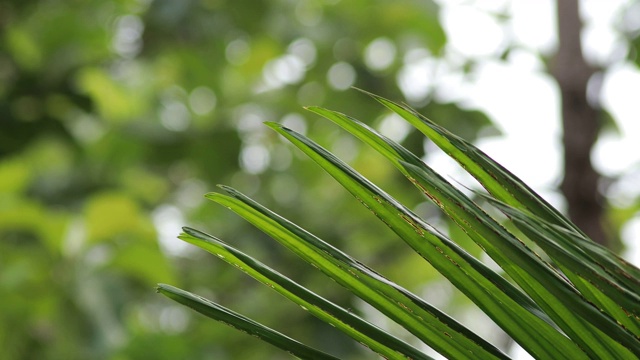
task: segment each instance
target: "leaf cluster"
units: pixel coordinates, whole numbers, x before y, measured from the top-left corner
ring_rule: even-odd
[[[341,113],[317,107],[307,109],[335,123],[377,151],[388,160],[499,265],[503,273],[494,271],[347,164],[307,137],[276,123],[266,123],[319,165],[368,209],[472,301],[523,348],[537,359],[628,359],[640,356],[640,286],[640,270],[594,242],[524,183],[477,148],[406,106],[369,94],[380,103],[403,118],[453,158],[488,191],[475,193],[506,215],[519,231],[509,231],[475,202],[437,173],[410,151],[361,122]],[[206,194],[207,198],[231,210],[414,335],[419,340],[447,358],[458,359],[508,359],[506,354],[443,312],[354,258],[232,188],[220,185],[222,192]],[[392,359],[429,359],[425,353],[364,319],[318,295],[223,241],[195,229],[185,228],[181,239],[202,248],[251,276],[385,358]],[[334,358],[206,299],[168,285],[159,284],[158,292],[203,314],[260,338],[300,358],[311,359]],[[543,251],[544,258],[525,244],[525,240]]]

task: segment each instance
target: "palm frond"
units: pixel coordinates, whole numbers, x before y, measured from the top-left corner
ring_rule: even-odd
[[[640,358],[640,270],[594,242],[523,182],[474,146],[407,107],[369,93],[379,102],[409,122],[453,158],[489,192],[477,194],[503,213],[552,260],[545,262],[516,235],[509,231],[467,196],[434,171],[417,156],[358,120],[337,112],[317,107],[307,109],[332,121],[385,157],[498,264],[511,280],[506,279],[485,265],[340,159],[310,139],[276,123],[266,123],[313,160],[492,319],[521,346],[537,359]],[[224,193],[209,193],[207,198],[231,210],[414,335],[419,340],[446,357],[454,359],[508,359],[503,352],[440,310],[386,278],[354,258],[232,188],[221,186]],[[382,356],[391,359],[430,359],[424,353],[287,278],[255,259],[212,236],[191,228],[185,228],[181,239],[211,252]],[[159,292],[208,316],[255,335],[301,358],[310,359],[333,358],[245,317],[190,293],[165,285],[159,285]]]

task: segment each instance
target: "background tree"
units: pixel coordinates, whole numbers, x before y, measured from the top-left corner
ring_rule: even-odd
[[[557,1],[559,46],[553,61],[551,72],[557,81],[561,91],[564,158],[564,177],[560,188],[568,203],[568,210],[571,220],[588,234],[593,240],[608,246],[613,241],[605,229],[604,200],[599,187],[601,176],[594,168],[591,162],[591,152],[600,131],[602,114],[595,108],[595,104],[590,104],[587,98],[588,84],[597,70],[588,64],[583,55],[580,37],[582,27],[577,0]],[[592,96],[598,97],[597,93]]]

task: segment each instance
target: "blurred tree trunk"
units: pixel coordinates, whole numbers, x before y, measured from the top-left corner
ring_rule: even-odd
[[[599,111],[590,105],[587,98],[587,83],[596,70],[587,64],[583,56],[580,39],[582,25],[579,13],[579,0],[557,0],[559,47],[552,64],[551,73],[559,84],[562,98],[562,112],[564,159],[564,176],[560,188],[568,203],[569,218],[589,236],[595,241],[604,245],[611,245],[604,227],[604,200],[598,189],[600,175],[592,166],[590,155],[600,129],[599,118]]]

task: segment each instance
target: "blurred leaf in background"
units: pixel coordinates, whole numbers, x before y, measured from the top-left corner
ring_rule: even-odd
[[[327,177],[318,176],[314,166],[261,125],[265,121],[276,121],[299,132],[313,131],[316,140],[381,186],[396,184],[400,177],[387,165],[369,166],[378,155],[361,149],[355,140],[301,109],[312,105],[351,110],[386,135],[423,157],[432,149],[413,130],[348,87],[356,86],[393,99],[402,99],[470,140],[497,133],[488,116],[458,99],[444,94],[439,68],[468,81],[475,59],[449,50],[438,4],[432,1],[363,1],[169,0],[47,1],[5,1],[0,4],[0,303],[0,346],[9,359],[138,359],[209,358],[278,359],[284,355],[257,341],[248,346],[243,335],[231,333],[157,297],[152,288],[157,281],[175,283],[222,302],[235,304],[238,311],[288,329],[307,344],[326,343],[344,358],[361,359],[363,351],[306,313],[294,312],[276,296],[193,250],[173,241],[184,223],[237,241],[240,248],[298,274],[295,280],[321,288],[325,296],[346,307],[363,312],[362,305],[336,288],[326,287],[319,276],[268,242],[254,241],[264,236],[221,209],[205,205],[202,195],[219,183],[226,183],[271,206],[293,221],[304,223],[314,232],[389,275],[404,274],[400,284],[420,293],[436,275],[379,223],[362,224],[369,216]],[[394,195],[425,218],[446,223],[432,205],[412,195],[410,186],[394,188]],[[452,295],[448,310],[467,311],[468,300]],[[499,58],[512,46],[506,41],[488,56]],[[440,292],[455,294],[451,288],[435,283]],[[339,221],[326,213],[350,214]],[[504,14],[490,14],[498,21],[504,21]],[[263,303],[270,303],[270,312],[264,313]]]

